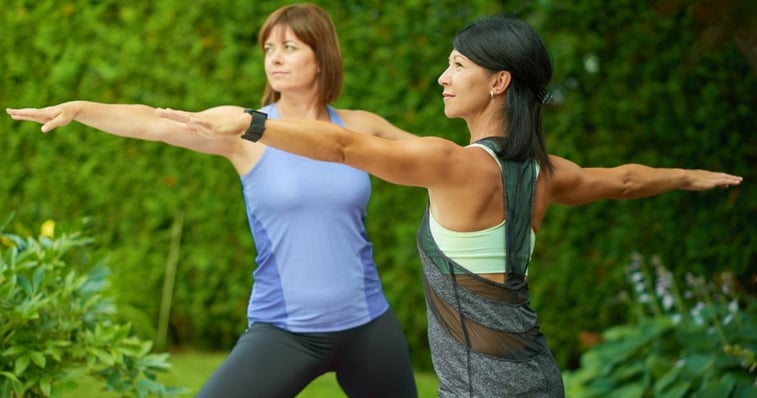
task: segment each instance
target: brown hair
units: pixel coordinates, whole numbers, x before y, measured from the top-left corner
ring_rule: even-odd
[[[324,106],[333,102],[338,98],[341,92],[343,77],[343,64],[336,31],[332,20],[326,11],[317,5],[306,3],[300,3],[279,8],[268,17],[258,33],[258,45],[264,50],[264,44],[274,27],[278,25],[284,25],[290,27],[298,39],[302,41],[313,49],[318,63],[319,71],[317,82],[319,94],[319,100]],[[278,101],[281,94],[273,89],[267,81],[261,101],[263,106]]]

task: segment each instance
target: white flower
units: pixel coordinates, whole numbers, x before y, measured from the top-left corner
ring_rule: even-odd
[[[662,305],[664,310],[669,310],[673,307],[674,301],[673,297],[671,295],[667,294],[663,296],[662,301]]]
[[[738,313],[739,307],[738,302],[737,300],[733,300],[729,302],[727,307],[729,311],[731,314],[735,314]]]

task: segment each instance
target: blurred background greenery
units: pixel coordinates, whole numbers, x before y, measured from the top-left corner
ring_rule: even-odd
[[[625,271],[633,252],[659,257],[677,276],[689,271],[713,277],[727,270],[737,275],[738,289],[752,295],[757,291],[755,201],[757,104],[757,3],[748,0],[534,1],[449,0],[355,1],[320,0],[336,24],[345,61],[345,88],[337,107],[370,109],[418,135],[440,135],[464,144],[467,137],[463,121],[444,119],[437,77],[445,67],[453,34],[476,17],[502,12],[517,13],[536,27],[548,43],[554,62],[553,101],[544,111],[549,151],[583,165],[608,166],[634,162],[658,166],[721,170],[746,177],[741,187],[700,193],[676,192],[649,199],[552,208],[542,227],[530,271],[532,302],[561,367],[575,369],[582,352],[599,340],[601,330],[628,321],[628,307],[617,296],[625,287]],[[238,178],[227,161],[159,144],[115,137],[75,124],[42,136],[37,124],[16,122],[0,117],[0,157],[2,164],[0,210],[15,217],[7,229],[36,235],[29,227],[54,219],[59,230],[80,231],[95,238],[95,250],[109,254],[119,318],[132,323],[138,336],[158,341],[158,349],[228,350],[244,328],[255,251],[247,225]],[[7,0],[0,11],[0,103],[5,107],[37,107],[73,99],[128,103],[196,110],[221,104],[258,105],[265,79],[255,35],[267,15],[287,1],[97,1]],[[367,224],[386,292],[405,330],[417,369],[430,370],[420,266],[414,238],[426,198],[423,190],[393,186],[375,179]],[[170,294],[165,294],[166,278],[176,266]],[[161,328],[161,307],[171,313]]]

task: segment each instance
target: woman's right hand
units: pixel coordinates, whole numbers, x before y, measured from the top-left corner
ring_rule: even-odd
[[[26,108],[18,109],[6,108],[6,112],[15,120],[28,121],[36,122],[42,124],[41,131],[46,133],[56,128],[70,123],[75,118],[79,108],[75,102],[67,102],[56,105],[40,108]]]

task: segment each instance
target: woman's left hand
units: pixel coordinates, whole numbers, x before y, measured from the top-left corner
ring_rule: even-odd
[[[250,121],[250,117],[247,113],[239,112],[238,116],[225,113],[190,112],[165,108],[158,108],[155,113],[160,117],[186,124],[188,128],[203,137],[208,139],[217,138],[221,138],[236,135],[242,135]]]

